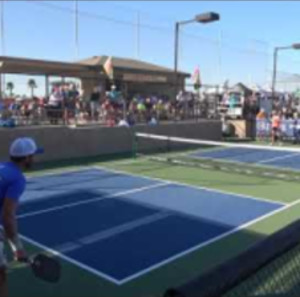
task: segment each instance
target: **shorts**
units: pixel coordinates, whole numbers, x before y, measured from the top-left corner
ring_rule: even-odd
[[[273,135],[275,138],[275,140],[277,140],[281,137],[281,133],[279,132],[281,132],[279,128],[277,127],[272,127]]]

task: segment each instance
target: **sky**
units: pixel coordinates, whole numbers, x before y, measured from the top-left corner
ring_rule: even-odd
[[[296,42],[300,42],[299,25],[300,2],[286,1],[78,1],[78,43],[76,47],[74,1],[10,1],[4,1],[3,21],[4,29],[0,37],[2,55],[62,61],[72,61],[98,55],[108,55],[133,58],[172,68],[174,61],[174,25],[176,21],[189,20],[199,13],[213,11],[220,14],[221,21],[205,25],[194,23],[181,27],[179,43],[179,69],[191,73],[199,66],[203,84],[221,84],[228,78],[231,84],[241,81],[249,85],[257,84],[265,85],[269,82],[272,68],[272,55],[274,46],[284,46]],[[279,53],[279,81],[299,71],[300,61],[300,52],[290,50]],[[29,76],[7,76],[4,81],[13,81],[15,85],[15,93],[24,94],[30,93],[26,85]],[[36,92],[44,95],[44,78],[35,77],[39,87]],[[287,83],[282,83],[282,88],[288,88]]]

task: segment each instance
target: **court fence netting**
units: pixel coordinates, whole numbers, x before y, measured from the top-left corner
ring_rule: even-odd
[[[164,297],[190,297],[194,296],[201,297],[281,297],[300,296],[300,219],[272,234],[262,239],[238,255],[191,280],[187,283],[170,288],[165,292]],[[141,133],[137,133],[135,137],[134,150],[136,156],[159,162],[167,163],[176,166],[187,166],[205,168],[230,172],[243,173],[256,176],[260,175],[266,178],[275,178],[294,181],[299,180],[300,174],[294,169],[279,169],[266,166],[262,163],[258,164],[254,160],[260,158],[264,153],[269,152],[268,159],[280,160],[287,159],[289,155],[297,157],[300,153],[300,149],[296,147],[281,147],[261,146],[253,144],[241,144],[191,139]],[[236,157],[241,160],[253,163],[243,163],[225,160],[231,156]]]
[[[187,283],[178,287],[168,289],[165,293],[163,297],[250,297],[295,297],[300,296],[300,246],[299,242],[300,234],[300,221],[296,221],[272,235],[264,239],[234,258],[218,266],[214,269]]]

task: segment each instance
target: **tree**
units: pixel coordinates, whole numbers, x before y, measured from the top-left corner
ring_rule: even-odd
[[[13,82],[8,82],[6,86],[6,89],[9,90],[9,94],[11,98],[13,96],[13,92],[14,86]]]
[[[34,89],[37,88],[37,85],[34,79],[29,79],[28,84],[29,89],[30,88],[31,92],[31,96],[33,99],[34,95]]]

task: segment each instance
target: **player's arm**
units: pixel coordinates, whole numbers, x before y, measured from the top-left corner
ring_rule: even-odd
[[[8,197],[4,199],[4,201],[2,211],[2,220],[5,234],[9,244],[14,254],[16,254],[19,250],[23,250],[23,247],[18,235],[18,226],[16,218],[17,202],[13,199],[12,199]]]
[[[2,215],[1,213],[5,235],[16,260],[25,260],[26,256],[22,243],[21,239],[19,238],[18,229],[18,225],[16,215],[19,199],[23,193],[25,188],[25,180],[18,180],[10,185],[10,186],[7,190],[4,201],[3,200]]]
[[[18,202],[8,197],[4,199],[4,202],[2,210],[2,219],[5,235],[16,260],[23,261],[27,260],[26,259],[26,254],[23,247],[22,242],[19,237],[18,232],[18,225],[16,217],[16,213],[18,204]]]

